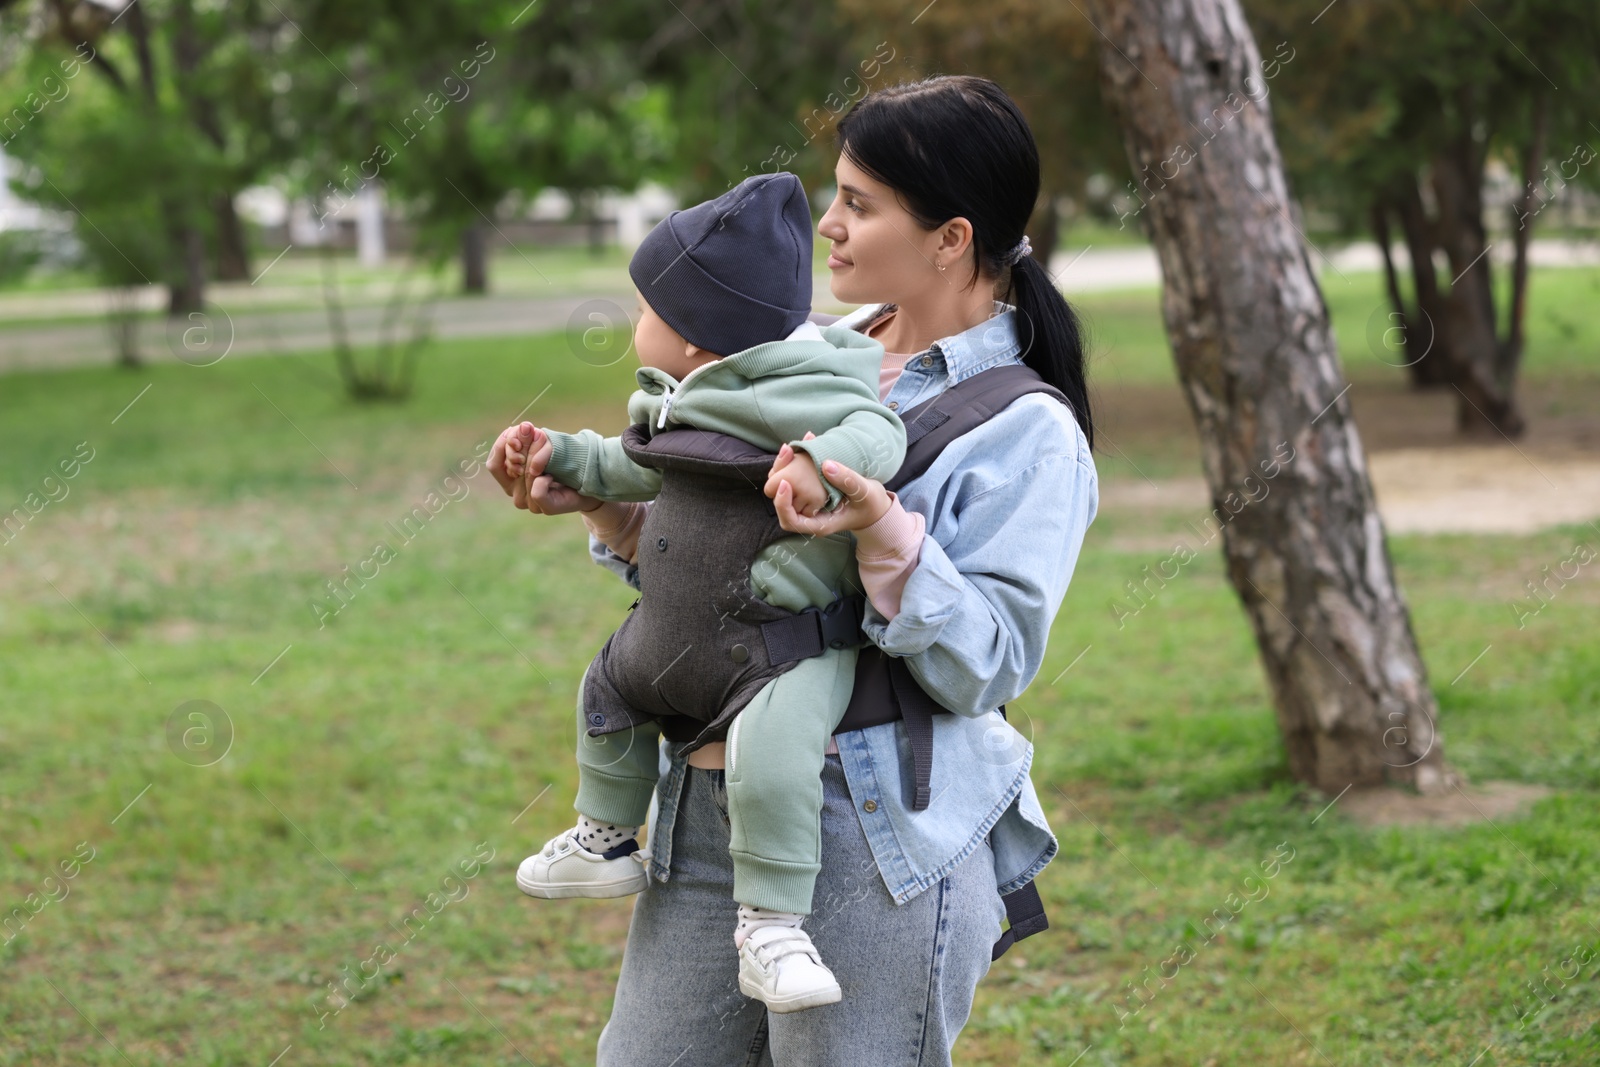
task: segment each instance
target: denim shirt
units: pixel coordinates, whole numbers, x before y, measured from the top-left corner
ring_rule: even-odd
[[[1098,510],[1098,476],[1084,433],[1065,405],[1047,394],[1028,394],[948,445],[928,469],[896,493],[903,506],[926,519],[919,561],[904,586],[900,612],[889,621],[868,601],[862,630],[883,652],[901,658],[926,691],[955,714],[934,716],[931,803],[922,811],[912,810],[913,758],[903,722],[896,722],[836,735],[839,757],[881,877],[896,903],[904,903],[944,878],[988,837],[993,848],[997,889],[1005,895],[1034,878],[1059,851],[1029,776],[1033,745],[995,710],[1020,695],[1040,670],[1052,621],[1063,600],[1087,530]],[[985,369],[1022,362],[1014,307],[997,301],[991,319],[912,356],[884,400],[901,413]],[[670,875],[672,829],[687,770],[681,744],[665,743],[650,835],[651,876],[664,880]],[[590,535],[591,557],[638,589],[637,569]],[[833,323],[859,329],[877,317],[883,306],[867,305]]]

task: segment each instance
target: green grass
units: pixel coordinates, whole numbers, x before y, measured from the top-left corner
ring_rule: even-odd
[[[1528,379],[1576,374],[1594,376],[1600,365],[1600,319],[1591,310],[1600,297],[1600,268],[1542,268],[1531,270],[1523,373]],[[1087,295],[1073,300],[1090,335],[1094,384],[1101,387],[1124,384],[1177,383],[1177,373],[1165,338],[1159,291],[1152,289]],[[1391,321],[1381,273],[1344,271],[1344,277],[1324,269],[1319,281],[1328,306],[1346,377],[1358,380],[1401,381],[1400,359],[1381,348],[1382,333]]]
[[[0,950],[0,1064],[266,1064],[292,1043],[285,1064],[523,1063],[587,1063],[609,1006],[628,914],[627,902],[531,903],[510,884],[516,860],[571,820],[571,708],[581,673],[634,594],[587,561],[578,521],[533,519],[509,507],[484,473],[462,484],[446,477],[536,396],[530,417],[564,427],[619,428],[630,368],[592,369],[551,338],[452,343],[429,355],[410,404],[351,407],[308,360],[226,360],[210,368],[88,369],[0,378],[0,505],[19,503],[82,440],[96,455],[0,554],[0,902],[8,915],[85,841],[95,857]],[[1591,628],[1600,584],[1579,578],[1522,631],[1507,606],[1527,579],[1595,533],[1583,526],[1523,538],[1401,537],[1389,541],[1440,706],[1447,755],[1472,779],[1510,778],[1558,788],[1525,819],[1459,829],[1362,829],[1288,781],[1255,646],[1214,551],[1203,554],[1121,630],[1108,605],[1154,556],[1116,551],[1101,523],[1090,534],[1037,683],[1010,710],[1038,745],[1034,777],[1063,849],[1042,880],[1054,930],[1015,948],[991,972],[958,1048],[958,1062],[1072,1064],[1123,1064],[1468,1064],[1539,1064],[1590,1065],[1600,1053],[1598,960],[1522,1026],[1523,983],[1600,939],[1592,918],[1600,898],[1600,663]],[[1165,381],[1149,295],[1083,301],[1126,382]],[[383,942],[398,953],[380,981],[319,1029],[313,1001]],[[395,553],[322,629],[311,604],[382,541]],[[1564,349],[1546,326],[1528,369],[1580,366],[1589,325]],[[454,494],[407,544],[390,529],[432,491]],[[1208,942],[1205,916],[1262,884],[1268,891]],[[406,938],[394,926],[434,894],[464,890]],[[217,763],[222,718],[187,720],[188,701],[211,701],[231,725],[231,747]],[[471,881],[444,881],[483,841],[496,858]],[[1244,883],[1281,842],[1294,854],[1269,882]],[[1339,323],[1364,317],[1360,299],[1329,294]],[[1193,959],[1155,979],[1183,941]]]

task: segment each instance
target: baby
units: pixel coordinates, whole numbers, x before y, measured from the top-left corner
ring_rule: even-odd
[[[658,778],[658,738],[687,743],[683,753],[724,738],[740,989],[779,1013],[839,1002],[842,990],[802,927],[820,868],[821,773],[825,749],[849,702],[862,635],[848,598],[861,590],[851,533],[814,538],[782,530],[770,499],[785,482],[801,515],[834,510],[843,496],[819,474],[826,459],[875,478],[891,477],[905,457],[905,426],[877,397],[883,346],[857,332],[811,324],[812,224],[804,191],[794,174],[751,177],[720,197],[671,215],[649,233],[629,263],[641,314],[634,341],[641,364],[628,408],[631,427],[620,439],[588,430],[568,434],[522,424],[504,432],[507,474],[530,481],[544,474],[582,494],[608,501],[652,500],[635,553],[641,597],[583,676],[579,700],[577,824],[520,864],[517,885],[534,897],[613,897],[643,891],[650,881],[637,838]],[[775,455],[787,443],[794,455],[779,467]]]

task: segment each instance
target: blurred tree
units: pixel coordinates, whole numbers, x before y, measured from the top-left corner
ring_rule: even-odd
[[[1600,95],[1600,9],[1590,0],[1348,0],[1330,11],[1322,0],[1246,0],[1254,24],[1264,33],[1291,38],[1299,56],[1278,87],[1286,157],[1303,193],[1342,214],[1348,228],[1370,228],[1385,254],[1385,287],[1394,337],[1402,338],[1409,378],[1417,388],[1449,384],[1458,389],[1457,426],[1462,433],[1495,432],[1517,437],[1526,425],[1516,400],[1516,381],[1524,350],[1529,245],[1540,210],[1561,187],[1574,179],[1600,185],[1600,167],[1593,165],[1591,102]],[[1509,286],[1494,284],[1485,172],[1497,160],[1517,177],[1521,193],[1510,206],[1507,224],[1512,251]],[[1412,300],[1408,304],[1388,244],[1396,226],[1409,254]],[[1449,273],[1440,279],[1434,253],[1443,253]],[[1496,299],[1497,287],[1510,290],[1503,314]]]
[[[488,287],[488,248],[503,206],[554,185],[579,195],[603,188],[633,189],[641,179],[664,171],[671,134],[662,89],[645,87],[633,54],[642,31],[639,6],[537,5],[511,0],[462,0],[398,3],[374,0],[303,0],[292,7],[302,31],[327,62],[302,72],[292,93],[295,125],[305,139],[303,185],[334,215],[369,181],[382,180],[392,202],[419,226],[422,252],[436,260],[460,252],[463,291],[484,292]]]
[[[671,87],[675,150],[668,180],[686,200],[697,201],[719,194],[751,175],[785,170],[798,173],[811,184],[830,179],[834,160],[822,139],[840,113],[866,90],[864,81],[881,74],[884,66],[868,39],[873,27],[845,22],[835,4],[764,4],[746,0],[686,4],[664,15],[652,5],[633,3],[631,21],[638,27],[635,54],[643,77]]]
[[[840,0],[845,11],[860,21],[893,25],[893,46],[930,68],[922,73],[972,74],[997,80],[1018,103],[1035,135],[1041,157],[1041,190],[1039,204],[1028,228],[1035,258],[1045,265],[1073,217],[1061,218],[1061,207],[1080,208],[1087,202],[1086,184],[1096,175],[1123,173],[1126,164],[1119,133],[1101,96],[1094,59],[1100,38],[1080,8],[1041,0],[948,0],[927,9],[908,26],[897,23],[904,8],[887,0]]]
[[[1162,264],[1164,316],[1182,387],[1196,421],[1229,575],[1250,619],[1266,669],[1294,778],[1329,792],[1390,781],[1438,791],[1452,782],[1435,727],[1437,708],[1393,570],[1344,386],[1326,308],[1312,272],[1306,244],[1290,219],[1290,200],[1268,106],[1263,62],[1237,0],[1093,0],[1091,13],[1107,37],[1100,51],[1105,89],[1120,118],[1129,162],[1147,196],[1141,210]]]
[[[7,147],[31,168],[35,181],[28,195],[75,213],[85,245],[95,244],[94,228],[121,230],[127,238],[156,232],[149,227],[118,227],[111,218],[152,197],[160,237],[144,249],[121,249],[124,256],[157,264],[149,279],[168,285],[170,314],[199,310],[208,274],[228,281],[249,279],[249,245],[234,206],[234,196],[284,155],[285,143],[272,136],[268,113],[272,56],[265,48],[273,28],[259,4],[197,5],[191,0],[141,0],[118,9],[90,0],[12,1],[0,4],[0,29],[28,40],[33,47],[31,66],[39,73],[64,63],[81,64],[95,74],[72,85],[74,101],[40,112],[23,137],[14,137]],[[140,177],[158,182],[122,195]],[[91,171],[121,177],[115,188]],[[64,154],[63,146],[97,153],[91,156]]]

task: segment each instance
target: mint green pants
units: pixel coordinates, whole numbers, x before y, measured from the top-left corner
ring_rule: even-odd
[[[803,660],[763,688],[733,720],[727,736],[726,777],[735,901],[744,905],[800,914],[810,914],[814,884],[821,865],[822,773],[826,744],[848,705],[854,682],[857,649],[831,650]],[[619,825],[643,825],[659,775],[659,730],[653,723],[598,737],[588,736],[579,683],[577,757],[580,781],[575,809],[592,820]]]

